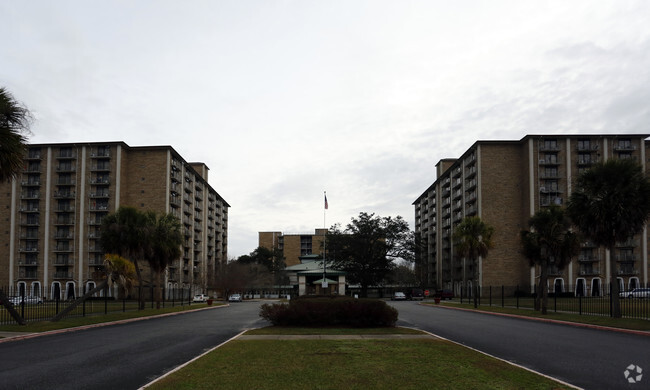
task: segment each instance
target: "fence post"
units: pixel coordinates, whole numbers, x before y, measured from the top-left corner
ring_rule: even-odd
[[[519,285],[517,285],[517,288],[515,292],[516,298],[516,308],[519,309],[519,294],[520,296],[519,289]]]
[[[613,317],[613,310],[612,306],[613,302],[612,285],[610,281],[609,286],[609,293],[610,291],[609,297],[610,297],[609,301],[609,305],[610,317]]]
[[[107,311],[108,295],[108,285],[105,285],[104,288],[104,313],[106,316],[108,309]]]
[[[489,289],[489,306],[492,306],[492,287],[490,284]]]
[[[21,317],[24,318],[25,318],[25,292],[26,294],[25,290],[21,290]],[[25,288],[26,290],[26,285]]]
[[[502,285],[501,290],[501,299],[502,307],[505,307],[504,292],[505,292],[504,285]]]
[[[582,296],[584,295],[580,294],[579,295],[579,315],[582,315]]]

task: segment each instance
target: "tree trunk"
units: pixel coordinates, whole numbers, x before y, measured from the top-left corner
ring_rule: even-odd
[[[58,321],[94,294],[104,289],[108,283],[108,281],[104,280],[95,287],[79,298],[73,302],[67,307],[52,318],[51,321],[54,322]]]
[[[475,278],[474,287],[474,291],[473,298],[474,308],[478,308],[478,303],[479,287],[478,266],[478,260],[477,258],[474,262],[475,265],[474,270],[474,280]]]
[[[619,285],[617,277],[617,271],[616,262],[614,258],[614,253],[615,243],[609,245],[609,253],[610,275],[611,313],[612,317],[616,318],[620,318],[622,317],[620,305],[619,294]]]
[[[156,281],[155,294],[156,308],[159,309],[161,308],[162,294],[162,273],[164,270],[160,272],[156,272]]]
[[[542,315],[547,315],[548,297],[547,281],[548,277],[548,264],[544,262],[541,266],[540,275],[539,286],[538,291],[539,289],[538,297],[535,299],[539,299],[541,303],[541,311]]]
[[[132,261],[133,261],[136,271],[136,273],[138,281],[138,304],[139,310],[144,310],[145,303],[142,291],[143,286],[141,273],[139,268],[137,260],[133,259]]]
[[[0,290],[0,300],[2,304],[14,319],[19,325],[26,325],[26,322],[9,301],[7,297],[1,289]]]

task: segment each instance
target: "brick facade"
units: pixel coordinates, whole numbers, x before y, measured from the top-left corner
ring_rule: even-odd
[[[452,236],[455,226],[466,216],[477,215],[495,228],[494,247],[485,259],[481,259],[479,284],[483,286],[531,286],[539,273],[539,269],[531,269],[527,260],[521,253],[519,234],[521,230],[528,229],[527,220],[537,211],[552,204],[565,205],[573,184],[580,173],[595,163],[614,158],[630,158],[639,162],[647,172],[647,134],[630,135],[529,135],[518,141],[478,141],[457,159],[443,159],[436,165],[437,179],[414,203],[416,236],[423,244],[423,248],[418,255],[421,259],[420,274],[424,275],[426,284],[435,288],[451,288],[458,294],[462,287],[471,285],[473,265],[454,255]],[[551,282],[564,290],[584,285],[583,294],[602,294],[602,284],[607,283],[610,271],[605,262],[607,254],[603,248],[596,248],[588,243],[583,243],[583,252],[563,270],[551,270]],[[629,288],[648,283],[648,262],[647,235],[640,235],[624,243],[619,243],[615,254],[619,278],[622,288]]]
[[[73,144],[30,144],[23,171],[13,182],[0,184],[0,216],[7,226],[0,234],[0,246],[4,248],[0,261],[0,286],[10,286],[16,292],[23,287],[27,293],[50,298],[58,293],[63,300],[77,296],[98,283],[94,274],[102,263],[104,254],[99,244],[101,218],[123,206],[174,214],[182,221],[184,238],[182,257],[169,266],[165,281],[167,287],[182,287],[191,286],[204,290],[227,259],[228,204],[207,182],[208,167],[201,163],[187,163],[172,147],[131,147],[122,142]],[[149,272],[144,271],[143,276],[148,279]]]

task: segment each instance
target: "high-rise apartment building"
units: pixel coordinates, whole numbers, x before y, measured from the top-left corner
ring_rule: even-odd
[[[12,182],[0,184],[0,216],[4,227],[0,233],[0,286],[9,286],[13,294],[24,290],[26,294],[51,298],[57,296],[64,300],[76,297],[98,284],[95,273],[102,265],[104,254],[99,242],[102,218],[122,206],[134,207],[142,211],[151,210],[161,213],[171,213],[181,220],[184,239],[181,258],[169,266],[165,278],[165,286],[169,288],[190,286],[205,290],[227,257],[228,231],[228,204],[208,183],[208,167],[203,163],[186,162],[171,146],[131,147],[121,141],[100,143],[30,144],[22,173]]]
[[[315,234],[284,234],[281,232],[259,232],[258,237],[259,241],[258,246],[273,250],[274,249],[279,249],[283,251],[286,267],[301,264],[299,257],[314,254],[322,255],[323,250],[322,245],[327,229],[315,229]]]
[[[455,255],[452,235],[454,230],[464,217],[476,215],[495,228],[494,245],[487,257],[478,261],[479,285],[484,286],[518,286],[525,288],[535,285],[540,270],[531,267],[521,252],[520,231],[528,229],[528,219],[538,211],[551,205],[565,206],[578,175],[596,163],[611,159],[635,159],[647,173],[648,134],[628,135],[529,135],[518,141],[478,141],[456,159],[443,159],[437,165],[437,179],[415,201],[415,232],[422,245],[419,255],[421,271],[427,285],[437,288],[453,289],[457,294],[465,287],[471,287],[475,265]],[[602,295],[611,273],[607,259],[614,255],[620,287],[628,289],[648,283],[648,244],[647,227],[643,233],[617,244],[616,253],[611,253],[588,242],[582,243],[581,253],[563,270],[549,269],[551,283],[549,287],[555,291],[572,291],[577,294],[590,295]]]

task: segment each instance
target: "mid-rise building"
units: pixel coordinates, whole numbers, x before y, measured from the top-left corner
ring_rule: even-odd
[[[323,242],[327,229],[315,229],[315,234],[303,233],[305,234],[295,233],[284,234],[281,232],[259,232],[258,236],[259,240],[258,246],[273,250],[276,249],[282,250],[285,258],[285,263],[287,267],[295,265],[301,264],[300,257],[313,254],[317,254],[322,255],[323,249]]]
[[[208,168],[204,163],[188,162],[170,146],[154,146],[132,147],[122,142],[37,144],[29,145],[22,173],[12,182],[0,184],[0,217],[5,227],[0,234],[0,245],[3,249],[0,258],[0,287],[8,286],[11,294],[23,291],[27,294],[50,298],[72,299],[97,285],[96,272],[103,262],[104,252],[100,246],[101,224],[103,218],[121,206],[131,206],[143,211],[151,210],[162,213],[172,213],[182,221],[184,239],[181,258],[169,266],[165,278],[165,286],[170,288],[191,287],[205,290],[227,258],[228,234],[228,204],[208,183]]]
[[[458,158],[441,160],[436,166],[437,179],[414,201],[416,238],[421,242],[418,265],[427,285],[436,288],[453,289],[457,295],[464,288],[470,287],[477,266],[480,286],[518,286],[523,289],[535,285],[540,270],[531,267],[521,252],[520,232],[528,229],[528,220],[535,212],[551,205],[565,206],[577,177],[595,163],[611,159],[635,159],[647,173],[648,134],[627,135],[528,135],[518,141],[478,141]],[[607,260],[612,255],[617,263],[617,275],[621,288],[627,289],[648,283],[648,240],[646,228],[644,233],[617,244],[616,253],[611,253],[588,242],[582,243],[581,253],[564,270],[550,269],[551,289],[586,295],[602,295],[611,273]],[[465,216],[477,216],[495,228],[494,247],[485,259],[480,259],[476,265],[455,255],[452,235],[455,228]]]

